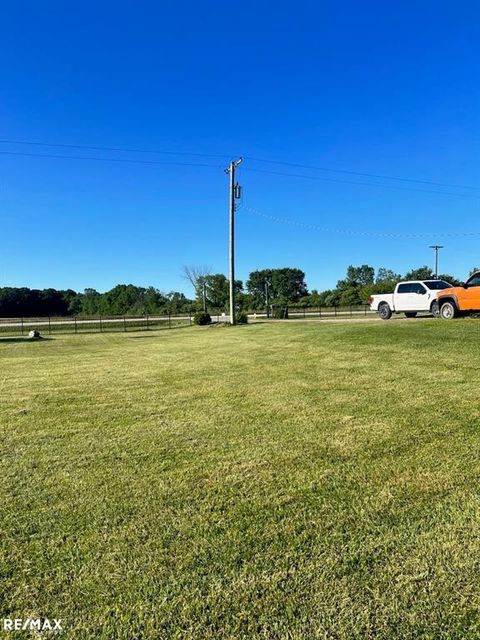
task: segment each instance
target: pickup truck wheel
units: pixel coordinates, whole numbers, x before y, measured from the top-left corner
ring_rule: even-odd
[[[453,319],[456,315],[456,309],[455,305],[451,302],[444,302],[440,308],[440,317],[445,320],[449,320]]]
[[[436,301],[434,301],[431,306],[431,309],[430,309],[433,316],[433,317],[438,318],[440,314],[438,302]]]
[[[392,315],[392,311],[387,303],[381,303],[378,308],[378,312],[379,316],[382,320],[386,320],[390,319]]]
[[[405,316],[408,318],[412,318],[416,317],[417,313],[418,312],[405,312]]]

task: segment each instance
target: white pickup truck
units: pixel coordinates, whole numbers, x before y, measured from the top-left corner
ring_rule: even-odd
[[[448,282],[440,280],[418,280],[397,283],[393,294],[382,294],[372,295],[369,300],[371,310],[377,311],[380,318],[384,320],[390,319],[393,313],[404,313],[406,317],[414,317],[420,312],[427,312],[432,313],[435,317],[439,314],[437,299],[438,291],[452,287]]]

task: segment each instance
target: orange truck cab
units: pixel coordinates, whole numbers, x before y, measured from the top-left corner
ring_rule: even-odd
[[[439,307],[439,316],[447,321],[457,316],[475,312],[480,312],[480,271],[476,271],[462,286],[454,287],[440,291],[437,296],[437,300]]]

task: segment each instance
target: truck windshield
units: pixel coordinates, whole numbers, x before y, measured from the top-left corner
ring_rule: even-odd
[[[439,280],[435,280],[437,281],[425,281],[424,283],[427,287],[428,288],[432,290],[440,290],[450,288],[452,287],[452,285],[445,281]]]

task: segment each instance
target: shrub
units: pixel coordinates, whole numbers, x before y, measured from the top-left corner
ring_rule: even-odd
[[[273,308],[273,314],[272,314],[274,319],[288,319],[288,307],[286,306],[278,306]]]
[[[236,323],[239,324],[247,324],[248,322],[248,317],[247,313],[243,312],[239,312],[236,317]]]
[[[211,317],[208,313],[201,311],[203,312],[197,312],[195,315],[193,320],[195,325],[206,325],[211,323]]]

